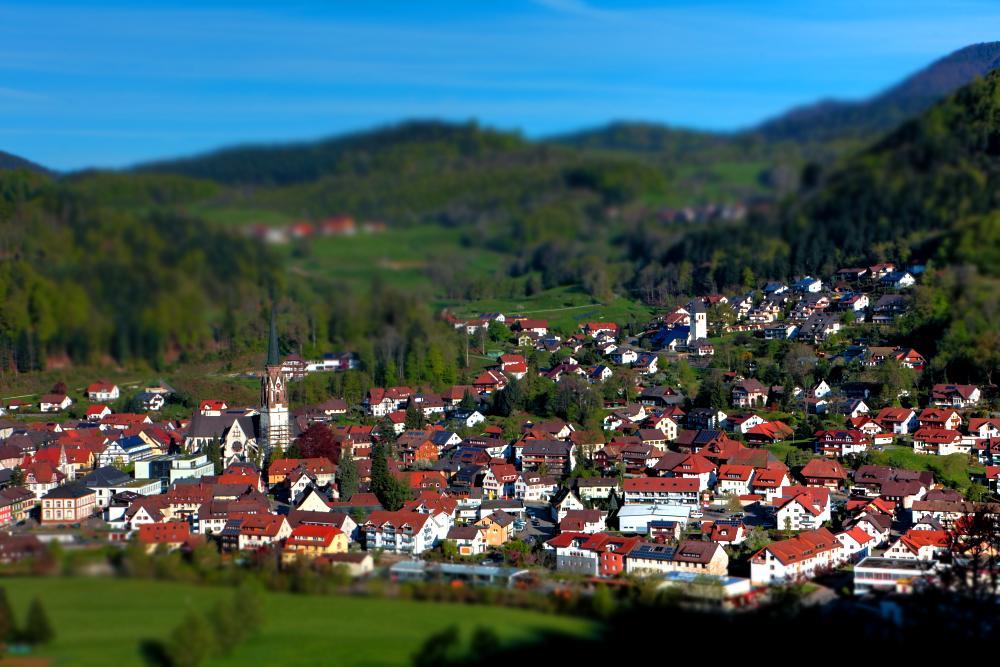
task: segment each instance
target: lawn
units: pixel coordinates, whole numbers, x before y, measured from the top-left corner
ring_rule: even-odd
[[[333,596],[303,596],[269,593],[264,596],[267,619],[261,634],[238,648],[232,655],[207,661],[206,667],[242,667],[249,664],[294,665],[380,666],[405,665],[427,635],[453,624],[467,633],[479,625],[494,629],[502,638],[515,641],[543,629],[579,634],[588,631],[587,621],[508,608]],[[56,642],[39,654],[54,656],[56,665],[129,667],[144,665],[137,649],[141,640],[165,637],[189,608],[201,611],[232,595],[232,589],[194,586],[176,583],[104,578],[17,578],[1,582],[21,619],[33,596],[41,597],[56,629]]]
[[[805,454],[812,455],[814,450],[813,445],[814,440],[792,440],[790,441],[784,441],[766,445],[765,448],[772,453],[775,457],[784,462],[790,453]]]

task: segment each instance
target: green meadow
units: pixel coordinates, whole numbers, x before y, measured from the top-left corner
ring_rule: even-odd
[[[455,624],[466,637],[477,627],[490,627],[505,641],[525,640],[541,630],[581,634],[587,631],[590,623],[579,619],[508,608],[371,598],[265,593],[264,602],[267,618],[261,633],[226,656],[207,660],[205,667],[232,667],[258,664],[279,665],[335,665],[339,667],[385,667],[406,665],[428,635]],[[56,632],[56,640],[37,654],[54,658],[53,664],[77,667],[128,667],[144,665],[138,648],[143,640],[165,638],[190,609],[203,612],[219,601],[229,599],[233,589],[141,580],[105,578],[13,578],[0,581],[21,620],[33,596],[42,599]]]

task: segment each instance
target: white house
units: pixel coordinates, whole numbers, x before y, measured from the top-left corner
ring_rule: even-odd
[[[72,400],[66,394],[47,394],[42,396],[39,402],[39,410],[44,413],[53,412],[57,412],[68,409],[72,404]]]
[[[831,511],[830,492],[828,488],[822,487],[793,486],[783,489],[782,496],[773,500],[773,505],[776,510],[776,524],[779,529],[786,530],[810,530],[819,528],[824,522],[831,520]]]
[[[733,495],[741,496],[750,494],[750,483],[754,473],[754,468],[749,465],[725,464],[720,467],[717,476],[716,494],[724,496]]]
[[[93,383],[87,387],[86,392],[87,397],[90,401],[99,402],[108,402],[117,400],[120,396],[120,388],[115,384],[105,380],[101,380]]]
[[[869,555],[872,547],[874,547],[874,539],[867,532],[856,526],[835,535],[843,548],[843,554],[845,559],[852,562],[855,562]]]

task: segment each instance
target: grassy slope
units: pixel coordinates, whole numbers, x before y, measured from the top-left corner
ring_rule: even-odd
[[[912,470],[928,470],[934,472],[936,480],[965,492],[971,484],[970,473],[982,473],[982,466],[970,464],[969,457],[959,454],[954,454],[947,456],[926,455],[915,453],[910,446],[894,446],[886,448],[884,452],[872,452],[871,460],[874,464],[895,466]]]
[[[587,629],[586,621],[511,609],[374,599],[267,594],[265,604],[269,618],[261,635],[236,650],[231,656],[208,661],[206,667],[218,667],[254,664],[287,665],[335,665],[339,667],[389,665],[405,665],[427,635],[454,623],[467,633],[477,626],[491,626],[501,637],[515,641],[541,629],[582,633]],[[56,658],[56,664],[90,667],[143,665],[137,650],[140,639],[165,637],[190,607],[201,611],[232,594],[229,589],[198,587],[174,583],[110,579],[24,579],[8,579],[2,583],[21,618],[33,596],[41,596],[56,629],[57,639],[45,653]]]
[[[634,318],[643,323],[650,318],[652,310],[636,302],[620,297],[605,303],[595,303],[592,297],[577,287],[560,287],[541,292],[533,296],[510,299],[486,299],[468,302],[445,303],[459,316],[474,316],[484,312],[503,312],[509,317],[519,315],[548,320],[550,327],[567,333],[576,332],[581,324],[588,321],[607,321],[624,322]]]

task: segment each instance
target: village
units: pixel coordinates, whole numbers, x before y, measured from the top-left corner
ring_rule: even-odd
[[[15,563],[41,553],[55,543],[67,550],[137,543],[153,554],[213,545],[224,555],[254,553],[286,566],[340,567],[353,577],[533,588],[543,591],[643,582],[702,596],[707,586],[727,608],[751,605],[774,588],[805,585],[828,596],[903,595],[941,582],[974,539],[974,519],[995,513],[1000,471],[1000,425],[993,387],[936,383],[926,390],[853,379],[877,369],[903,369],[916,377],[933,361],[915,349],[881,340],[910,306],[920,267],[903,270],[887,263],[839,270],[827,280],[806,276],[790,285],[769,283],[743,296],[704,295],[664,311],[640,327],[605,321],[581,321],[574,332],[552,330],[546,320],[496,313],[444,317],[472,340],[497,332],[502,349],[468,383],[439,389],[402,386],[369,387],[359,404],[334,395],[315,405],[289,405],[290,386],[313,373],[347,373],[359,363],[349,352],[310,362],[297,355],[281,357],[273,319],[259,405],[238,406],[204,395],[188,419],[159,418],[170,387],[146,386],[132,403],[142,410],[116,414],[107,405],[122,397],[122,386],[96,378],[85,390],[85,418],[68,418],[73,400],[63,391],[6,403],[0,430],[0,562]],[[722,367],[717,347],[736,338],[812,351],[831,372],[807,386],[778,386],[767,380],[752,353]],[[600,393],[599,429],[511,408],[518,385],[528,378],[584,390],[615,385],[619,390]],[[702,388],[693,396],[666,371],[682,364],[701,378]]]

